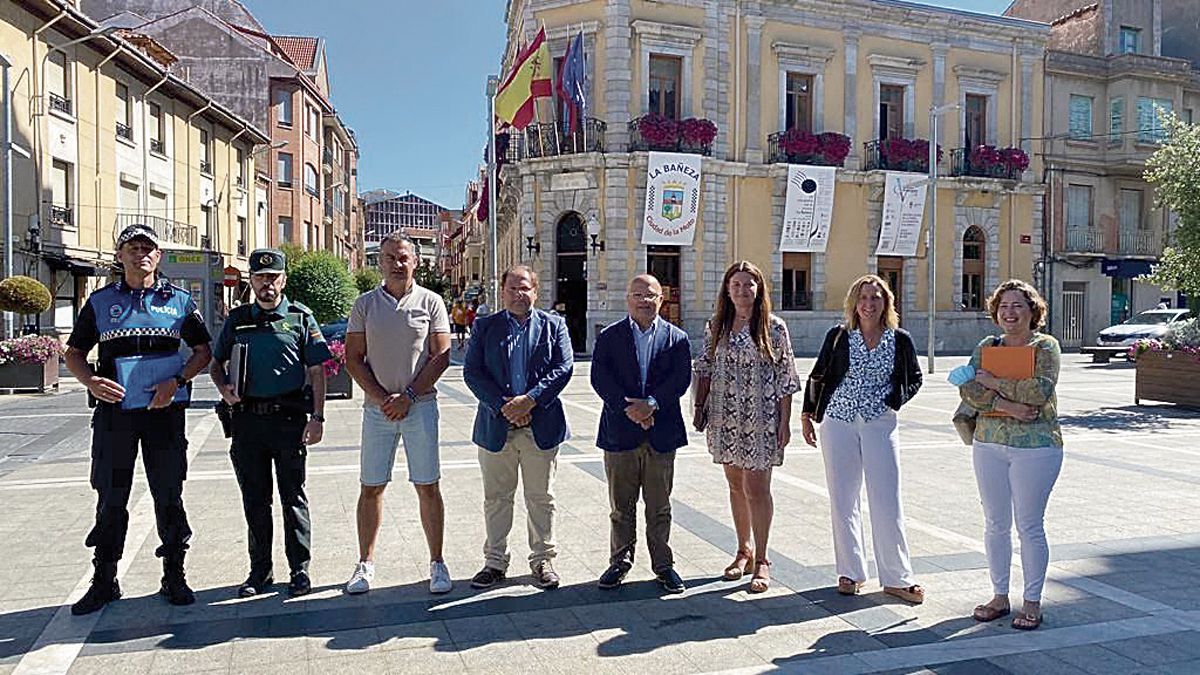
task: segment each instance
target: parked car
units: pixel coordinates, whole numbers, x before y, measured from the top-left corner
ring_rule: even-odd
[[[1193,313],[1187,309],[1154,309],[1144,311],[1119,324],[1103,329],[1098,333],[1096,346],[1084,346],[1081,352],[1092,354],[1094,363],[1106,363],[1114,355],[1125,355],[1130,347],[1141,339],[1160,339],[1173,327],[1191,318]]]
[[[320,326],[320,329],[326,341],[330,341],[337,340],[344,341],[348,323],[348,319],[343,319]]]

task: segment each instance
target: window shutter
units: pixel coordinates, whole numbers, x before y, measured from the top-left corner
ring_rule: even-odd
[[[1069,110],[1069,129],[1071,137],[1084,138],[1092,134],[1092,99],[1089,97],[1072,95],[1070,99]]]

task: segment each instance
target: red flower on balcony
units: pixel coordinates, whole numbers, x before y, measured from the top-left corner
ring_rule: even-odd
[[[715,139],[718,131],[716,125],[708,119],[698,118],[687,118],[678,125],[680,140],[689,147],[701,147],[710,145]]]
[[[892,137],[879,142],[879,153],[883,161],[884,168],[916,172],[926,172],[929,168],[929,141],[925,139],[908,139],[896,137]],[[943,149],[938,145],[937,152],[937,160],[941,162],[943,155]]]
[[[679,123],[675,120],[652,112],[638,119],[638,131],[643,141],[653,149],[674,149],[677,144],[679,135]]]
[[[1029,167],[1030,160],[1027,154],[1021,149],[1017,147],[998,148],[990,145],[980,145],[971,149],[968,159],[970,174],[1013,179]]]
[[[820,153],[824,158],[826,164],[830,166],[841,166],[850,153],[852,145],[849,136],[834,132],[826,132],[818,135]]]
[[[791,162],[831,166],[841,166],[851,150],[850,137],[834,132],[815,134],[798,129],[790,129],[779,136],[779,147]]]

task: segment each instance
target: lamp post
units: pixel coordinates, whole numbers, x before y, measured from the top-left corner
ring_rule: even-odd
[[[499,76],[489,75],[487,80],[486,93],[488,103],[487,126],[488,139],[487,188],[488,192],[489,268],[488,275],[489,279],[490,297],[493,303],[498,303],[499,299],[498,278],[497,268],[498,264],[496,218],[497,209],[496,198],[497,165],[495,129],[495,99],[499,84]]]
[[[589,245],[594,256],[599,251],[605,251],[605,242],[599,239],[600,233],[600,224],[594,211],[589,214],[587,222],[587,230],[590,240]]]
[[[540,242],[536,242],[536,225],[534,216],[528,213],[523,220],[523,224],[522,233],[526,240],[526,250],[528,254],[528,258],[532,261],[532,257],[540,252]]]
[[[927,230],[927,244],[926,253],[928,260],[928,305],[927,309],[928,321],[928,342],[927,346],[928,374],[935,373],[935,345],[936,295],[936,254],[938,151],[938,120],[943,114],[961,108],[957,103],[930,107],[930,122],[931,138],[929,148],[929,168],[930,224]]]
[[[4,220],[3,226],[4,236],[4,277],[14,276],[13,259],[13,229],[12,154],[12,98],[10,92],[10,69],[13,64],[5,55],[0,54],[0,68],[3,72],[0,76],[0,85],[4,89],[0,95],[3,99],[3,138],[0,152],[2,152],[3,178]],[[4,337],[13,337],[14,317],[12,312],[4,312]]]

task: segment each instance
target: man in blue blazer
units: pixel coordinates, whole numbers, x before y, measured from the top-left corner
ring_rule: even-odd
[[[591,384],[604,402],[596,445],[605,451],[605,466],[611,505],[610,566],[599,579],[600,588],[614,588],[620,584],[632,566],[636,540],[636,508],[640,491],[646,504],[647,543],[656,580],[667,592],[682,593],[686,587],[674,569],[672,552],[668,542],[671,523],[671,495],[675,451],[688,443],[679,401],[690,385],[691,357],[687,333],[658,316],[663,299],[663,289],[656,278],[647,274],[635,277],[629,284],[626,297],[629,316],[606,327],[596,339],[591,370]]]
[[[573,371],[573,350],[564,319],[534,308],[539,278],[529,267],[517,266],[506,270],[501,279],[501,297],[505,310],[476,320],[464,363],[464,380],[479,401],[474,424],[473,442],[480,447],[479,460],[483,478],[486,539],[484,568],[472,579],[472,587],[488,588],[504,580],[510,559],[506,540],[512,525],[514,497],[520,473],[528,516],[530,563],[536,586],[555,589],[561,582],[551,563],[556,554],[553,532],[554,502],[553,487],[558,445],[570,437],[559,395],[568,383]]]

